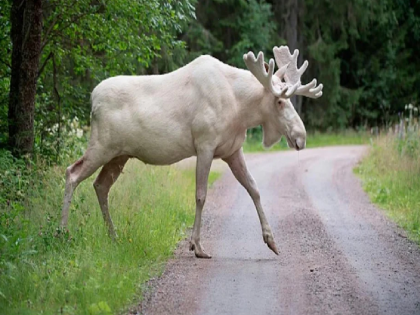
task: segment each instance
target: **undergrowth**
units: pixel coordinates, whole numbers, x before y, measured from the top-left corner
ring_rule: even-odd
[[[178,241],[185,237],[186,228],[192,225],[194,214],[194,178],[191,172],[186,172],[170,167],[159,167],[147,166],[136,160],[130,161],[110,194],[110,210],[118,235],[118,241],[114,242],[108,237],[92,184],[95,175],[80,184],[75,193],[70,211],[69,230],[64,232],[58,228],[65,181],[64,176],[65,166],[44,166],[40,162],[27,167],[26,162],[15,159],[4,149],[0,154],[0,301],[0,314],[87,314],[91,315],[119,313],[122,309],[140,300],[144,282],[161,272],[166,261],[172,254]],[[210,180],[215,180],[218,176],[213,174]]]
[[[403,132],[392,132],[377,138],[372,142],[372,146],[370,152],[362,161],[355,171],[362,179],[364,188],[370,196],[371,200],[387,211],[385,212],[402,227],[408,231],[408,234],[412,239],[420,244],[420,134],[418,120],[414,119],[411,112],[407,121]]]

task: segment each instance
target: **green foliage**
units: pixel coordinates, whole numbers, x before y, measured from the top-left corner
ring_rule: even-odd
[[[385,136],[380,137],[375,140],[368,156],[366,156],[356,170],[356,173],[362,178],[364,188],[370,196],[371,200],[385,209],[388,215],[409,232],[410,237],[420,244],[420,147],[419,143],[420,133],[418,122],[418,116],[416,120],[411,114],[407,118],[409,122],[404,122],[407,127],[404,132],[391,133]]]
[[[12,47],[10,37],[10,17],[11,1],[3,1],[0,7],[0,148],[2,144],[7,142],[8,128],[7,120],[8,114],[8,106],[7,108],[9,90],[10,86],[11,60],[11,51]]]
[[[420,43],[420,1],[410,3],[406,1],[390,0],[375,2],[370,1],[334,2],[326,1],[305,1],[306,11],[304,18],[307,22],[304,31],[308,49],[308,57],[313,60],[312,72],[325,86],[323,98],[316,101],[316,105],[307,100],[305,115],[308,127],[320,129],[338,128],[379,125],[387,125],[403,110],[402,105],[406,102],[416,102],[419,98],[419,89],[415,87],[420,86],[419,57],[415,52]]]
[[[73,119],[68,119],[64,116],[62,116],[59,122],[49,127],[45,126],[45,122],[42,120],[38,120],[35,124],[36,135],[35,142],[35,152],[56,162],[66,161],[75,156],[82,156],[86,147],[87,141],[87,137],[86,137],[90,130],[90,128],[86,126],[82,126],[80,121],[76,115]]]
[[[25,193],[29,186],[31,171],[27,166],[26,160],[14,158],[10,151],[0,149],[0,205],[9,204],[14,201],[20,201],[25,197]]]
[[[238,0],[219,0],[215,1],[198,1],[197,8],[197,17],[198,21],[192,24],[188,29],[184,37],[190,49],[190,58],[192,59],[201,54],[211,54],[223,61],[238,67],[244,68],[243,54],[250,50],[267,52],[271,55],[271,49],[274,45],[278,45],[278,37],[275,32],[276,26],[273,19],[273,13],[270,4],[265,1],[260,1],[252,0],[248,1]]]
[[[347,145],[357,145],[368,144],[371,136],[367,133],[362,131],[355,131],[350,129],[345,131],[337,132],[324,133],[316,132],[307,134],[307,148],[311,148],[328,146]]]
[[[86,76],[86,70],[91,79],[97,81],[107,77],[122,74],[135,74],[142,70],[142,66],[148,66],[153,59],[158,56],[162,45],[166,45],[171,50],[184,44],[174,37],[174,33],[182,31],[182,25],[190,18],[194,16],[194,9],[188,1],[116,1],[98,2],[94,4],[89,0],[73,1],[72,5],[64,6],[60,0],[51,1],[52,11],[46,22],[51,31],[48,35],[48,43],[44,51],[44,56],[48,56],[51,51],[58,58],[57,62],[70,63],[62,66],[74,75]]]

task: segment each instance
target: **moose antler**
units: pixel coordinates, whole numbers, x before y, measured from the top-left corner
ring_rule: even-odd
[[[260,51],[256,59],[253,52],[249,52],[243,56],[244,61],[250,71],[258,80],[262,85],[273,93],[276,97],[280,97],[286,92],[288,87],[286,86],[279,89],[274,86],[272,82],[272,79],[274,71],[274,66],[275,64],[273,59],[270,59],[269,64],[267,70],[264,61],[264,55]]]
[[[248,53],[243,56],[245,63],[250,71],[264,87],[268,89],[277,97],[289,98],[294,95],[300,95],[312,98],[319,98],[322,94],[323,84],[316,86],[317,83],[316,78],[306,85],[302,85],[300,79],[308,65],[307,61],[304,62],[301,68],[297,68],[297,60],[299,52],[296,48],[293,55],[291,55],[287,46],[283,46],[274,48],[273,50],[277,65],[280,69],[274,74],[284,81],[279,87],[273,85],[272,79],[274,72],[274,60],[270,59],[267,70],[264,61],[264,56],[261,51],[256,58],[253,52]]]
[[[287,92],[285,96],[290,98],[293,94],[296,95],[300,95],[312,98],[319,98],[322,94],[323,85],[321,83],[317,86],[317,81],[318,80],[314,79],[309,83],[305,85],[302,85],[300,79],[302,75],[308,67],[308,61],[305,60],[303,64],[299,69],[297,66],[297,61],[299,53],[299,50],[296,49],[293,54],[294,55],[290,54],[289,48],[287,46],[283,46],[279,47],[274,47],[273,51],[275,59],[277,64],[280,69],[275,74],[285,81],[287,87],[289,87]],[[286,66],[286,71],[282,71],[280,70]]]

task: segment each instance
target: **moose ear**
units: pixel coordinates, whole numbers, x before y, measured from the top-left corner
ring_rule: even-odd
[[[264,62],[264,66],[267,73],[268,73],[269,69],[269,64],[266,62]]]

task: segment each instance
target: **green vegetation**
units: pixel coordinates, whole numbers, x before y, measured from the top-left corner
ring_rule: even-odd
[[[116,243],[108,237],[92,184],[94,176],[82,183],[76,191],[70,215],[69,231],[63,232],[58,229],[63,192],[65,167],[55,166],[43,171],[34,169],[29,175],[20,172],[26,169],[25,164],[14,166],[7,151],[1,151],[2,198],[7,198],[8,208],[0,211],[0,309],[2,314],[108,314],[115,313],[130,304],[137,303],[145,281],[161,272],[168,257],[172,255],[176,245],[185,236],[186,228],[192,225],[194,216],[194,178],[189,171],[180,171],[172,167],[159,167],[147,166],[135,160],[130,161],[110,194],[110,208],[119,237]],[[7,183],[4,179],[20,179],[21,183]],[[18,186],[23,190],[2,190],[6,188]],[[211,174],[210,183],[217,178],[219,174]],[[30,176],[32,184],[28,184]]]
[[[307,148],[321,147],[325,146],[346,145],[353,145],[368,144],[370,137],[367,133],[351,131],[347,131],[334,133],[330,132],[331,133],[323,133],[317,132],[313,133],[309,133],[307,137]]]
[[[208,182],[208,186],[211,187],[212,187],[214,182],[218,179],[220,178],[221,174],[220,172],[215,171],[211,171],[209,175]]]
[[[307,148],[311,148],[327,146],[344,145],[351,145],[368,144],[370,139],[367,133],[351,131],[340,132],[334,133],[319,133],[321,132],[308,133],[307,138]],[[249,134],[246,141],[243,146],[245,152],[275,151],[280,150],[287,150],[288,148],[287,143],[284,136],[281,141],[268,150],[263,147],[261,138],[260,134],[253,134]]]
[[[418,122],[410,123],[403,138],[399,138],[394,134],[380,137],[375,140],[368,156],[365,157],[355,171],[362,179],[364,188],[367,192],[373,202],[378,204],[381,208],[385,209],[387,214],[401,226],[409,232],[409,236],[420,244],[420,135]]]
[[[280,142],[275,144],[274,146],[268,149],[265,149],[262,143],[262,139],[258,140],[254,138],[249,139],[248,137],[247,139],[243,145],[243,149],[245,153],[257,152],[266,151],[270,151],[287,150],[288,148],[287,144],[284,138],[282,138]]]
[[[64,169],[74,158],[83,155],[90,122],[90,92],[100,81],[111,76],[167,73],[180,67],[202,54],[210,54],[231,65],[244,68],[242,57],[246,51],[263,51],[267,59],[272,57],[272,46],[287,44],[292,50],[298,48],[302,57],[311,63],[302,81],[316,78],[325,85],[324,96],[317,101],[299,97],[292,99],[308,130],[321,131],[308,134],[307,147],[330,145],[368,143],[371,137],[355,132],[340,133],[339,130],[366,130],[372,126],[386,126],[397,120],[405,102],[418,104],[420,95],[420,55],[416,53],[420,44],[420,2],[393,0],[373,1],[287,0],[166,0],[135,1],[49,0],[5,0],[0,7],[0,136],[0,311],[9,314],[105,314],[117,312],[132,302],[133,297],[141,295],[141,283],[161,270],[165,260],[192,221],[193,197],[193,172],[151,167],[129,162],[125,173],[111,192],[110,206],[120,238],[116,244],[108,239],[90,179],[78,188],[73,202],[69,233],[57,230],[64,185]],[[360,166],[359,171],[371,196],[416,237],[419,232],[418,177],[418,135],[411,132],[402,140],[381,139],[375,142],[371,154]],[[246,152],[261,151],[261,127],[250,130],[244,148]],[[284,140],[272,150],[281,150],[287,147]],[[220,175],[210,174],[210,183]]]

